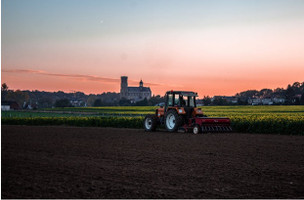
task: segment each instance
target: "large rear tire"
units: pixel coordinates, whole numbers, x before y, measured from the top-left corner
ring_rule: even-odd
[[[165,118],[165,125],[166,129],[170,132],[176,132],[177,130],[182,124],[183,119],[182,118],[176,111],[177,110],[170,110],[166,113]]]
[[[144,120],[144,127],[145,131],[150,132],[151,132],[156,130],[157,122],[157,117],[154,115],[146,115],[145,119]]]

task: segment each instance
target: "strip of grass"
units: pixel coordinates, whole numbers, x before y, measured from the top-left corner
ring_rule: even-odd
[[[201,108],[206,115],[214,116],[221,115],[274,115],[272,114],[279,115],[291,115],[295,114],[304,115],[304,106],[203,106],[199,108]],[[76,112],[84,112],[107,113],[131,114],[153,114],[158,107],[152,106],[118,106],[116,107],[73,107],[59,108],[45,109],[45,111],[58,111],[69,112],[67,111]]]

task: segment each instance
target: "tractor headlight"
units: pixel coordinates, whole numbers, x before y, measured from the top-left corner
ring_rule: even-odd
[[[182,113],[184,111],[181,109],[179,109],[179,113]]]

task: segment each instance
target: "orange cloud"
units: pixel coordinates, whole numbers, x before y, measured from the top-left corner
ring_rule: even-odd
[[[35,74],[48,76],[59,77],[65,77],[75,79],[80,79],[86,81],[95,81],[105,83],[120,83],[120,78],[111,78],[98,76],[92,75],[73,74],[69,74],[53,73],[45,71],[40,70],[24,69],[13,69],[9,70],[5,69],[2,69],[2,73],[20,73]],[[162,84],[152,83],[146,83],[145,81],[145,85],[150,86],[162,86]],[[139,81],[131,80],[129,80],[127,81],[131,84],[138,84]]]

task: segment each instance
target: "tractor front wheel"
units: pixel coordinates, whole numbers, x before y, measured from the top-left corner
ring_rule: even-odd
[[[144,127],[145,131],[150,132],[154,131],[156,130],[157,122],[157,117],[154,115],[147,115],[145,118],[144,123]]]
[[[179,126],[180,127],[182,124],[182,117],[175,111],[177,110],[170,110],[166,113],[165,118],[165,123],[166,129],[170,132],[176,132]]]
[[[201,133],[201,128],[197,123],[193,128],[193,132],[194,134],[198,134]]]

